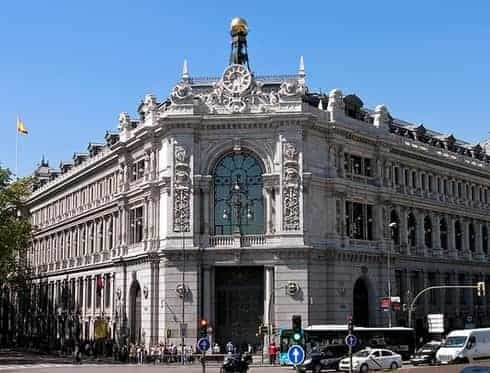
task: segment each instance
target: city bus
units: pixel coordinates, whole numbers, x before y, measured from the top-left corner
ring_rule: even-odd
[[[400,354],[404,360],[409,359],[411,354],[415,351],[415,333],[413,328],[399,327],[386,328],[372,327],[360,327],[354,326],[354,334],[357,338],[358,342],[354,349],[356,351],[366,347],[379,348],[385,348]],[[344,340],[348,332],[348,328],[347,324],[344,325],[314,325],[303,328],[300,341],[295,342],[292,337],[293,334],[291,329],[280,329],[280,349],[279,360],[281,365],[290,365],[287,355],[288,348],[294,344],[300,344],[308,354],[314,346],[317,350],[321,350],[327,346],[345,344]]]

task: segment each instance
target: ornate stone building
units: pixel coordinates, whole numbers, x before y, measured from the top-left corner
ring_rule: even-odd
[[[380,311],[379,299],[388,293],[388,275],[391,280],[391,293],[406,303],[422,288],[438,284],[472,284],[490,277],[488,244],[490,159],[485,144],[472,144],[393,118],[383,104],[368,110],[357,96],[347,95],[336,89],[325,95],[309,92],[302,58],[297,74],[286,76],[259,76],[250,71],[246,45],[247,24],[239,19],[232,22],[232,51],[229,64],[219,78],[193,78],[185,62],[181,79],[164,102],[148,94],[138,108],[138,118],[121,113],[118,133],[106,133],[104,144],[90,144],[86,153],[75,153],[72,162],[60,163],[60,170],[52,170],[45,161],[36,172],[41,184],[28,201],[33,224],[37,227],[28,256],[38,285],[33,289],[46,316],[47,328],[68,339],[75,329],[83,337],[92,337],[101,319],[107,322],[109,335],[152,344],[165,340],[179,344],[182,330],[188,344],[196,340],[199,319],[208,319],[213,340],[256,343],[256,327],[262,323],[280,327],[290,326],[292,314],[302,315],[303,324],[344,323],[351,313],[357,325],[387,325],[387,313]],[[433,292],[421,300],[416,311],[417,327],[422,328],[425,313],[444,311],[448,328],[463,327],[463,321],[487,325],[490,317],[486,298],[478,299],[470,289]],[[406,325],[406,312],[393,312],[394,325]]]

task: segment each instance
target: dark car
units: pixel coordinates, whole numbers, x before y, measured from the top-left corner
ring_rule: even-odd
[[[436,364],[436,353],[438,349],[442,346],[440,341],[432,341],[425,344],[416,351],[414,355],[412,355],[410,360],[413,365],[426,364],[432,364],[430,365]]]
[[[348,347],[344,345],[330,345],[321,349],[321,351],[315,351],[311,352],[309,357],[303,362],[299,368],[302,371],[306,371],[310,370],[314,373],[318,373],[322,370],[329,369],[333,369],[337,370],[340,362],[348,353]]]

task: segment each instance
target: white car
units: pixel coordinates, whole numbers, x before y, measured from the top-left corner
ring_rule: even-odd
[[[372,370],[397,369],[402,366],[402,362],[401,355],[395,353],[389,350],[383,349],[373,349],[367,348],[353,354],[352,359],[352,368],[354,372],[359,372],[364,373]],[[339,370],[344,371],[349,371],[350,365],[350,358],[345,358],[340,361]]]

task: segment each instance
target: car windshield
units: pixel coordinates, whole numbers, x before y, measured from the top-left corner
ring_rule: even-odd
[[[447,338],[444,344],[444,347],[463,347],[465,343],[467,337],[465,336],[452,336]]]
[[[435,344],[426,344],[419,348],[419,351],[431,351],[436,350],[439,346]]]
[[[358,357],[368,357],[370,355],[371,351],[367,350],[362,350],[354,354],[353,355],[353,356]]]

